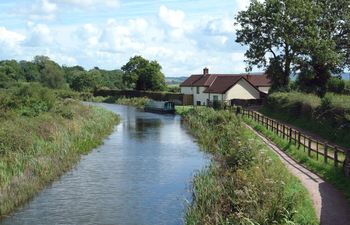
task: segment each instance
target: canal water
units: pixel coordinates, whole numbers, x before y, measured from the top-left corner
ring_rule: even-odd
[[[128,225],[183,224],[186,207],[191,198],[190,186],[194,173],[208,165],[209,158],[200,151],[197,145],[181,123],[180,116],[162,115],[141,112],[132,107],[117,105],[97,104],[121,115],[122,121],[105,141],[103,145],[88,155],[82,157],[81,162],[72,170],[44,190],[29,203],[10,217],[4,219],[0,225],[54,225],[59,224]]]

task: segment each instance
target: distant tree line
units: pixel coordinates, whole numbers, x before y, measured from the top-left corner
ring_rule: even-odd
[[[239,27],[237,31],[236,41],[249,47],[245,54],[250,70],[253,66],[264,67],[272,80],[274,90],[288,89],[288,85],[292,74],[297,74],[296,84],[298,88],[303,91],[310,92],[323,96],[327,90],[327,86],[342,85],[340,75],[345,70],[350,68],[350,9],[349,0],[266,0],[262,2],[257,0],[252,0],[248,9],[240,12],[236,18],[236,22]],[[330,83],[329,84],[330,77],[334,77]]]
[[[139,56],[134,57],[120,70],[104,70],[97,67],[90,70],[86,70],[80,66],[61,66],[46,56],[37,56],[31,61],[24,61],[8,60],[0,61],[0,88],[8,88],[22,82],[33,82],[40,83],[44,86],[54,89],[67,88],[81,92],[90,92],[99,89],[129,89],[144,90],[161,91],[165,89],[165,79],[160,66],[156,61],[149,61]]]

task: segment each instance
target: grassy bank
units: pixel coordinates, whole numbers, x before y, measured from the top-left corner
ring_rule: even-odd
[[[348,132],[350,129],[350,96],[342,95],[328,94],[322,99],[314,95],[297,92],[278,92],[270,95],[265,106],[260,112],[267,116],[290,124],[303,129],[314,133],[330,141],[343,146],[350,147],[350,133]]]
[[[37,85],[25,85],[17,89],[9,90],[0,92],[0,187],[0,216],[6,215],[31,198],[49,183],[70,169],[79,161],[81,154],[85,154],[100,144],[106,135],[110,133],[119,119],[115,114],[100,108],[85,106],[73,100],[61,100],[50,90]]]
[[[308,153],[302,150],[297,148],[297,146],[287,140],[283,139],[273,132],[269,130],[267,130],[265,126],[261,125],[249,118],[243,118],[245,122],[253,127],[254,129],[263,134],[267,137],[280,148],[284,150],[289,155],[301,164],[320,176],[337,187],[344,192],[348,200],[350,201],[350,181],[344,174],[342,168],[338,168],[334,167],[332,163],[326,164],[325,165],[323,157],[319,157],[318,160],[315,155],[312,157],[308,156]]]
[[[250,131],[244,126],[241,120],[231,113],[226,111],[216,111],[206,108],[194,108],[181,113],[192,132],[197,138],[203,149],[213,154],[213,160],[211,166],[197,175],[194,180],[193,189],[193,202],[186,213],[186,224],[319,224],[309,196],[306,190],[296,178],[290,174],[276,155],[270,150]]]

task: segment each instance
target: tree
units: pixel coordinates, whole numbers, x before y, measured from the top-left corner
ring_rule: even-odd
[[[46,86],[50,88],[61,88],[65,85],[64,73],[61,67],[56,63],[46,56],[36,56],[34,59],[34,64],[36,64],[37,65],[40,72],[40,81]]]
[[[40,80],[40,72],[38,66],[32,62],[24,61],[20,61],[19,66],[20,64],[21,69],[21,73],[22,73],[24,77],[27,82],[39,82]]]
[[[161,67],[159,63],[155,61],[149,61],[140,56],[136,56],[131,58],[127,64],[122,67],[124,73],[123,78],[124,85],[129,88],[133,88],[137,90],[148,90],[157,91],[164,90],[165,86],[165,80],[164,75],[161,71]]]
[[[236,42],[247,45],[248,49],[245,54],[247,58],[248,70],[252,70],[252,66],[265,67],[272,81],[274,88],[287,87],[293,67],[293,63],[299,53],[302,46],[303,37],[313,31],[310,27],[316,15],[316,11],[310,0],[267,0],[262,3],[256,0],[253,0],[246,11],[241,11],[236,18],[236,23],[241,27],[237,30],[237,34]]]
[[[309,35],[304,37],[304,43],[303,50],[299,60],[299,68],[301,72],[298,79],[302,90],[314,92],[323,97],[327,89],[327,83],[333,74],[340,74],[347,66],[349,69],[350,61],[350,9],[348,0],[311,0],[314,6],[313,7],[317,9],[317,17],[314,23],[314,27],[313,32]]]
[[[93,91],[96,86],[96,80],[91,76],[89,76],[87,72],[80,71],[76,71],[74,75],[74,77],[72,81],[71,88],[76,91]]]

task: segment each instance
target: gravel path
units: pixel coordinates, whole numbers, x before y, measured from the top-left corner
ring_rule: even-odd
[[[314,206],[317,215],[320,220],[320,225],[350,225],[350,206],[342,192],[337,189],[330,184],[326,182],[320,177],[299,164],[266,138],[256,131],[251,127],[247,125],[249,129],[251,129],[257,135],[274,151],[275,151],[282,161],[285,164],[292,174],[299,178],[302,183],[307,189],[312,199]]]

